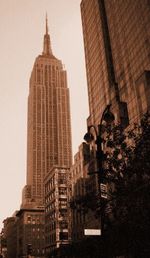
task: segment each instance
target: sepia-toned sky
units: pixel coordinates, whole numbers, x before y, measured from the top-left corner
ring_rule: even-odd
[[[51,37],[52,49],[55,56],[63,62],[67,71],[68,83],[70,90],[71,117],[72,127],[72,135],[73,155],[77,152],[79,146],[83,140],[83,136],[86,131],[86,120],[88,116],[88,104],[85,65],[80,9],[80,0],[0,0],[0,93],[0,230],[2,227],[2,223],[4,219],[12,215],[16,210],[20,208],[22,189],[26,182],[26,156],[27,134],[27,101],[29,85],[29,80],[34,61],[37,56],[42,53],[43,43],[43,36],[45,32],[45,15],[48,14],[49,32]]]

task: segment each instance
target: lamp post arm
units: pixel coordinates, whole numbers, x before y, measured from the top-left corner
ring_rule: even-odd
[[[96,128],[97,127],[93,125],[89,125],[91,126],[88,126],[88,132],[89,134],[92,128],[93,128],[96,135],[96,139],[98,135],[98,132]]]
[[[106,113],[107,112],[110,110],[111,104],[110,104],[108,105],[107,105],[102,114],[101,120],[100,121],[100,125],[101,125],[104,119],[104,116]]]

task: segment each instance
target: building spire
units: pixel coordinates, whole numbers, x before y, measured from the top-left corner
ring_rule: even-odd
[[[48,35],[48,22],[47,11],[46,14],[46,35]]]
[[[47,12],[46,14],[46,32],[44,36],[43,52],[42,54],[45,55],[51,55],[52,53],[51,44],[50,39],[50,35],[48,33],[48,21]]]

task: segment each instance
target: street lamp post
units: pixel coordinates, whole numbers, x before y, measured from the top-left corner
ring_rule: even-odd
[[[102,126],[103,122],[106,122],[106,124],[111,124],[114,120],[115,118],[113,114],[110,110],[111,105],[107,105],[105,109],[102,114],[101,120],[100,121],[100,125],[99,123],[97,128],[95,125],[92,125],[88,126],[88,131],[84,136],[84,140],[88,143],[90,143],[95,139],[96,149],[96,153],[97,167],[98,171],[96,172],[98,175],[98,187],[100,202],[100,207],[101,215],[100,213],[101,221],[100,220],[101,227],[101,235],[103,235],[104,231],[104,213],[103,202],[104,200],[102,196],[102,192],[101,187],[104,182],[103,167],[103,154],[104,156],[102,145],[103,140],[102,135]],[[91,129],[94,129],[95,135],[95,137],[94,136],[91,132]]]

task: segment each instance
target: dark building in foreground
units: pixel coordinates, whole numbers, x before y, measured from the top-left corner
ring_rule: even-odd
[[[130,123],[136,121],[150,106],[150,4],[148,0],[126,0],[128,1],[120,0],[82,0],[81,5],[81,11],[83,31],[85,54],[88,88],[90,115],[88,119],[88,124],[99,124],[101,116],[107,104],[112,103],[115,115],[117,120],[123,115],[118,111],[119,102],[123,102],[127,103],[127,107]]]
[[[88,178],[87,171],[88,173],[87,166],[87,162],[89,159],[89,147],[87,144],[83,143],[79,146],[78,152],[75,154],[74,159],[74,163],[72,167],[71,168],[71,183],[72,189],[71,194],[72,196],[70,200],[71,214],[71,237],[73,242],[76,241],[80,241],[83,237],[84,233],[84,229],[86,225],[87,219],[88,217],[80,202],[80,198],[84,197],[86,193],[86,189]]]
[[[143,113],[150,109],[150,0],[81,0],[81,12],[83,32],[87,79],[89,106],[89,116],[87,120],[87,126],[93,125],[97,126],[101,120],[103,112],[108,104],[112,104],[111,108],[115,116],[115,122],[121,122],[125,128],[129,124],[139,121]],[[87,172],[96,172],[96,156],[92,154],[95,149],[95,144],[90,146],[91,150],[90,158],[86,168]],[[97,176],[92,175],[87,176],[87,174],[83,177],[88,177],[83,181],[87,184],[84,189],[88,189],[91,181],[91,186],[88,191],[88,194],[97,184]],[[83,170],[86,169],[80,167],[78,173],[78,184],[74,184],[74,200],[76,196],[75,190],[79,188],[82,181]],[[80,221],[79,212],[77,212],[78,206],[77,204],[73,211],[73,225]],[[71,176],[75,177],[75,172],[79,162],[76,155],[75,158]],[[80,225],[77,231],[82,239],[83,236],[83,229],[88,225],[84,224],[82,228],[82,232],[79,233]],[[77,240],[79,236],[74,235],[73,239]],[[92,217],[88,217],[90,222]],[[77,193],[81,194],[81,191]]]

